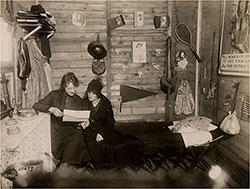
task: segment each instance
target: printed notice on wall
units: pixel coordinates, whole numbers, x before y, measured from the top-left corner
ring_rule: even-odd
[[[223,54],[221,58],[220,71],[223,72],[239,72],[241,76],[242,75],[249,76],[250,70],[250,54],[248,53],[243,53],[239,54]]]

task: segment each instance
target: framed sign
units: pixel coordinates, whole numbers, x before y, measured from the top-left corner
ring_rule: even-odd
[[[220,42],[220,60],[219,73],[222,74],[227,75],[246,76],[250,77],[250,56],[249,43],[250,45],[249,38],[249,26],[250,28],[249,21],[249,0],[236,0],[232,1],[224,0],[223,5],[223,19],[221,31],[222,31]]]

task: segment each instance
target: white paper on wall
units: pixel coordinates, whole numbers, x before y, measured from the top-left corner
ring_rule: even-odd
[[[134,42],[132,43],[133,53],[133,62],[136,63],[146,63],[146,42]]]

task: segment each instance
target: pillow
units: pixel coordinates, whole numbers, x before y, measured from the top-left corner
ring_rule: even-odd
[[[201,116],[195,116],[191,117],[188,117],[182,120],[175,124],[172,130],[174,133],[189,132],[197,131],[201,130],[204,131],[208,131],[212,120],[209,118]]]
[[[5,170],[1,175],[6,178],[12,181],[14,185],[14,186],[21,187],[27,187],[38,175],[42,174],[42,169],[43,165],[42,161],[27,161],[29,162],[16,163],[8,166]]]

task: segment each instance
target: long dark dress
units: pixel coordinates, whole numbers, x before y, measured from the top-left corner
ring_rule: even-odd
[[[57,117],[51,114],[51,134],[52,152],[55,158],[60,159],[60,163],[79,164],[90,160],[89,154],[87,150],[87,147],[82,135],[82,130],[77,129],[77,124],[79,123],[73,122],[63,122],[61,117]],[[55,90],[51,92],[44,98],[38,102],[33,105],[33,108],[38,111],[45,112],[50,112],[47,110],[51,107],[57,107],[62,111],[65,109],[78,110],[82,110],[82,99],[78,95],[70,96],[62,90]]]
[[[135,169],[143,164],[143,152],[144,144],[138,139],[131,135],[125,135],[118,131],[114,129],[114,125],[115,121],[111,104],[109,100],[105,96],[101,95],[100,100],[97,106],[95,108],[92,104],[88,99],[84,99],[83,103],[88,105],[88,107],[90,110],[90,125],[85,129],[84,133],[84,137],[87,143],[88,149],[96,168],[102,168],[106,169],[119,168],[117,169],[128,167]],[[101,134],[104,139],[97,143],[96,138],[97,133]]]

